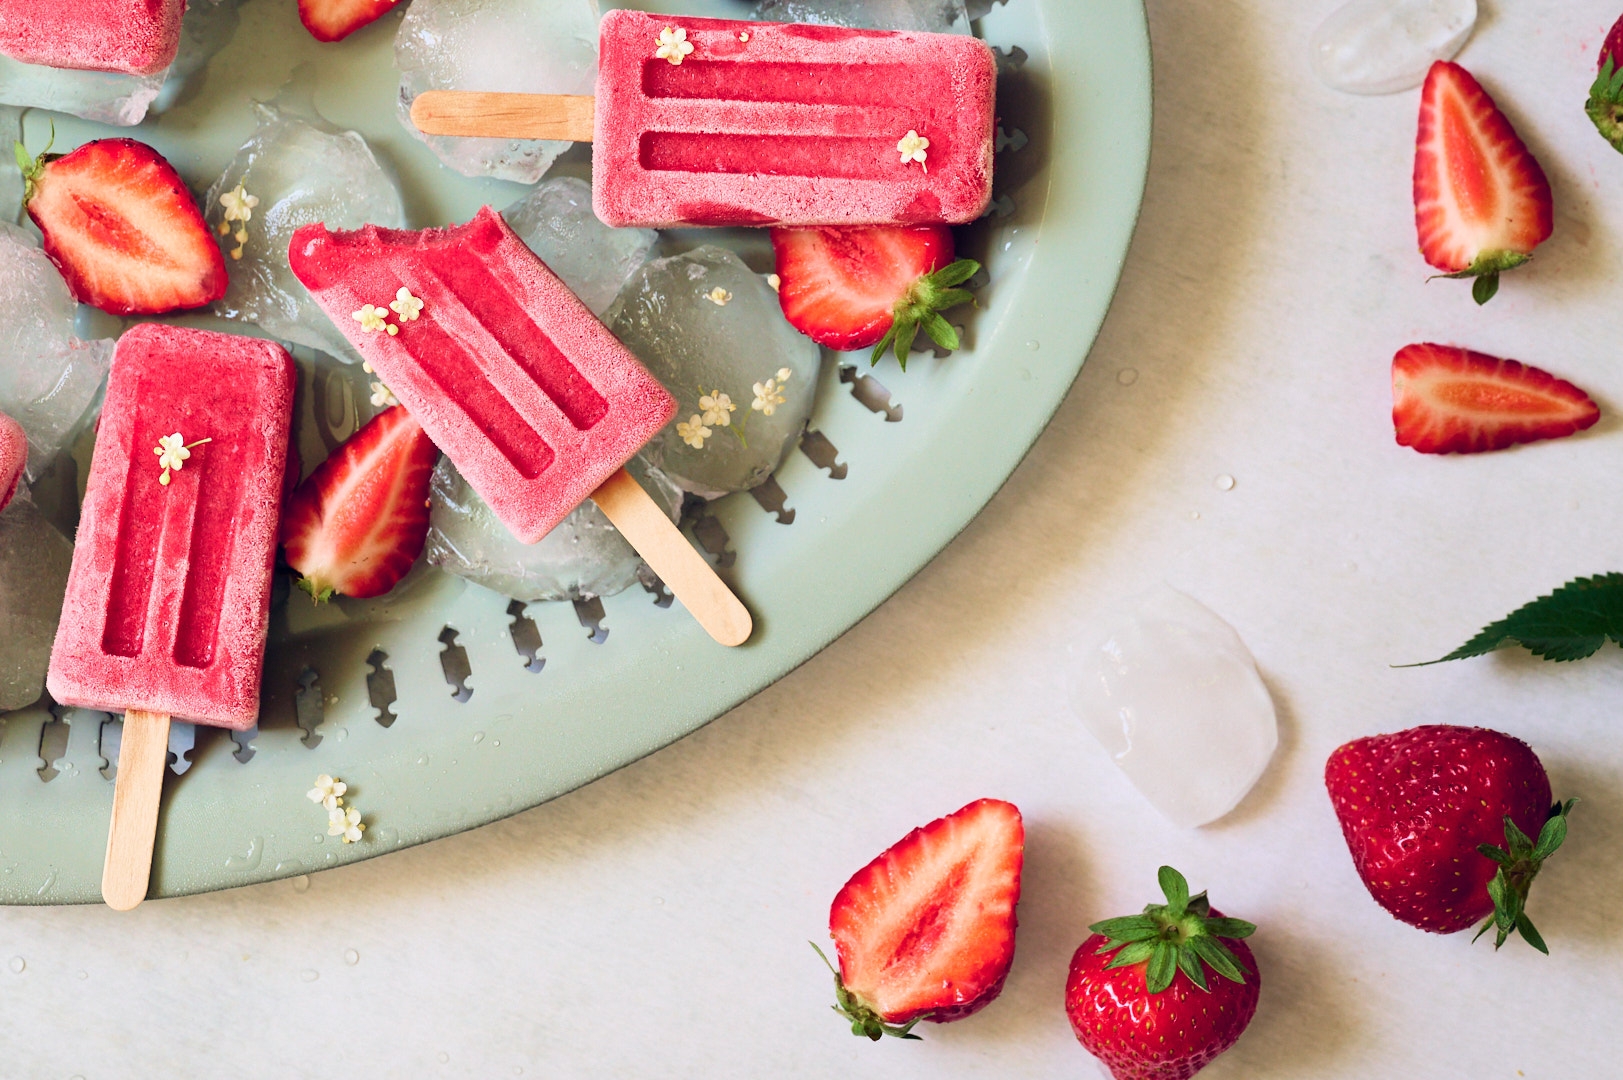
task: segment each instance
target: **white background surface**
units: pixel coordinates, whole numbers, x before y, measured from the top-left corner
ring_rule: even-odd
[[[1088,923],[1153,900],[1155,866],[1171,861],[1229,913],[1255,920],[1264,993],[1253,1027],[1203,1078],[1601,1078],[1617,1075],[1622,1007],[1623,777],[1618,650],[1563,668],[1512,655],[1410,671],[1387,665],[1441,655],[1490,620],[1574,575],[1623,568],[1616,281],[1623,258],[1623,161],[1591,130],[1581,108],[1613,6],[1591,0],[1493,0],[1462,59],[1497,97],[1551,176],[1557,233],[1482,311],[1461,282],[1432,282],[1415,251],[1409,183],[1417,92],[1369,100],[1336,95],[1311,80],[1306,42],[1329,0],[1151,0],[1157,99],[1154,157],[1143,217],[1114,309],[1077,385],[1036,450],[976,523],[893,601],[801,670],[687,740],[571,796],[491,827],[311,879],[147,905],[127,916],[95,908],[0,910],[0,1072],[9,1077],[690,1077],[1056,1077],[1093,1074],[1062,1013],[1063,972]],[[1422,722],[1486,723],[1528,739],[1545,759],[1558,795],[1582,794],[1570,840],[1536,887],[1531,909],[1555,956],[1426,935],[1388,919],[1358,884],[1318,777],[1326,754],[1344,739]],[[1029,837],[1017,957],[1002,999],[967,1022],[926,1030],[923,1044],[856,1040],[827,1009],[832,986],[805,940],[823,939],[829,900],[848,875],[913,826],[986,794],[1022,807]],[[1225,821],[1193,832],[1158,819],[1083,732],[1063,700],[1068,647],[1114,600],[1159,580],[1189,591],[1233,623],[1254,651],[1281,711],[1281,750],[1257,790]],[[1454,342],[1539,364],[1590,389],[1607,416],[1573,440],[1469,459],[1423,458],[1392,443],[1387,365],[1398,346],[1421,339]]]

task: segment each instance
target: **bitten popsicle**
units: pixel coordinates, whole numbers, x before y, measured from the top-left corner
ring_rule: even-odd
[[[47,678],[48,691],[59,703],[126,713],[102,891],[107,904],[121,911],[137,905],[146,894],[170,717],[242,730],[257,720],[276,534],[284,483],[295,380],[294,364],[281,346],[263,340],[157,324],[142,324],[123,334],[114,353],[63,609]]]
[[[144,75],[160,72],[173,62],[178,51],[185,0],[0,0],[0,52],[22,62],[60,68],[96,70]]]
[[[412,232],[368,226],[352,232],[331,232],[318,223],[298,230],[290,241],[289,264],[323,309],[512,533],[522,542],[535,543],[590,496],[708,632],[724,645],[741,644],[751,632],[750,614],[622,466],[672,417],[676,406],[669,394],[488,206],[466,225]]]
[[[968,222],[982,215],[990,201],[995,127],[995,62],[987,45],[969,36],[693,18],[614,9],[602,17],[596,97],[428,91],[412,104],[413,121],[428,134],[593,141],[594,211],[611,226],[895,225]]]

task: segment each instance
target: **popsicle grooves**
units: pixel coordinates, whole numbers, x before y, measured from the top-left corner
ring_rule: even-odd
[[[762,175],[854,180],[870,180],[894,163],[896,139],[887,137],[771,134],[756,135],[663,131],[647,131],[640,136],[638,151],[640,167],[649,171]]]
[[[527,615],[527,605],[522,601],[513,598],[506,609],[510,620],[509,633],[517,653],[526,659],[523,669],[533,674],[541,673],[546,663],[545,658],[540,656],[543,641],[537,626]]]
[[[140,501],[145,486],[138,483],[137,470],[152,468],[150,463],[140,452],[138,444],[131,456],[129,470],[124,482],[124,495],[119,512],[119,529],[102,642],[103,651],[112,656],[137,657],[142,652],[150,596],[161,533],[161,516],[150,517],[140,514]]]
[[[643,61],[642,91],[650,99],[693,99],[785,103],[809,106],[885,107],[895,103],[897,86],[905,86],[916,76],[906,65],[886,63],[861,64],[755,61],[711,61],[689,58],[675,66],[662,59],[653,58]]]
[[[199,487],[192,520],[186,579],[178,620],[174,657],[177,663],[192,668],[207,668],[213,661],[225,587],[231,570],[236,538],[236,525],[242,510],[236,479],[241,467],[243,443],[240,439],[227,438],[194,450],[200,460],[196,467],[207,472],[194,478]]]
[[[472,675],[466,651],[457,641],[459,631],[446,624],[437,639],[445,646],[440,655],[440,661],[445,680],[453,689],[452,698],[460,703],[466,703],[473,696],[473,689],[466,684]]]

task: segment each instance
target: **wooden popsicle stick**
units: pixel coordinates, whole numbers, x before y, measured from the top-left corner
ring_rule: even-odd
[[[120,745],[113,806],[102,883],[103,900],[114,910],[127,911],[144,901],[148,888],[160,800],[167,761],[170,715],[133,709],[126,711]]]
[[[738,646],[750,637],[754,625],[747,609],[632,476],[621,467],[591,497],[682,604],[714,639],[725,646]]]
[[[424,91],[412,102],[411,115],[414,124],[425,134],[473,137],[526,138],[581,142],[593,142],[596,100],[591,96],[461,91]]]

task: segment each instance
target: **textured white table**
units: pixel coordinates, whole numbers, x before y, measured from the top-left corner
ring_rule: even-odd
[[[1088,923],[1152,900],[1155,866],[1173,862],[1231,913],[1255,920],[1264,987],[1256,1022],[1205,1078],[1599,1079],[1619,1075],[1623,936],[1614,901],[1623,891],[1623,659],[1615,649],[1580,665],[1551,667],[1513,655],[1411,671],[1386,666],[1444,653],[1487,621],[1576,574],[1623,568],[1623,514],[1615,494],[1623,446],[1614,282],[1623,270],[1623,161],[1590,130],[1581,106],[1616,0],[1485,0],[1484,24],[1461,58],[1497,96],[1549,172],[1557,200],[1556,236],[1479,312],[1459,282],[1423,283],[1408,195],[1416,94],[1361,100],[1323,90],[1308,74],[1306,38],[1333,0],[1151,0],[1157,103],[1154,162],[1142,221],[1114,310],[1073,393],[1029,459],[974,525],[900,595],[802,670],[686,741],[564,799],[485,829],[309,880],[147,905],[128,916],[97,908],[0,910],[0,1072],[9,1077],[656,1077],[989,1077],[1093,1075],[1061,1012],[1063,972]],[[1318,778],[1326,753],[1347,737],[1434,721],[1491,724],[1531,740],[1561,794],[1582,794],[1571,839],[1536,887],[1532,910],[1555,956],[1424,935],[1388,919],[1358,884]],[[1025,811],[1029,840],[1017,959],[1002,999],[969,1022],[926,1030],[923,1044],[855,1040],[829,1011],[831,983],[805,940],[823,939],[828,901],[847,875],[914,825],[985,794],[1012,799]],[[1253,649],[1281,710],[1281,750],[1258,789],[1224,822],[1190,833],[1159,820],[1082,731],[1062,698],[1068,648],[1090,616],[1160,578],[1188,591],[1232,621]],[[1427,338],[1457,342],[1547,366],[1594,392],[1608,416],[1585,437],[1478,458],[1427,459],[1392,444],[1387,371],[1396,347]]]

